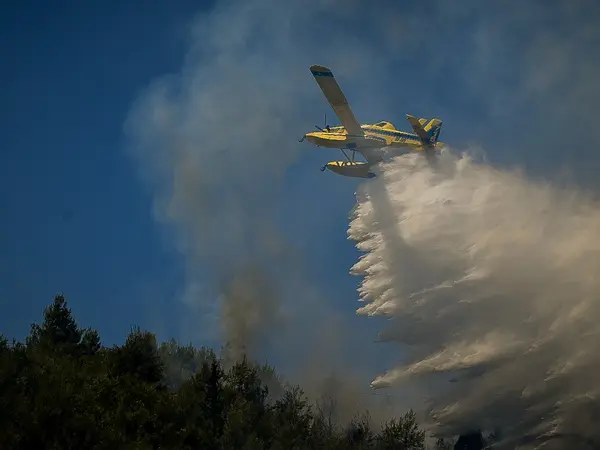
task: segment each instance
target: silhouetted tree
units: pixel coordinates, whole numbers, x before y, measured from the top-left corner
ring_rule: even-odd
[[[99,335],[97,331],[91,329],[83,330],[81,340],[79,345],[80,349],[82,355],[88,356],[92,356],[96,354],[102,347]]]
[[[398,419],[392,419],[385,424],[379,436],[379,448],[383,449],[412,450],[420,450],[425,448],[425,432],[419,428],[414,411],[411,410]]]
[[[134,328],[127,337],[125,344],[121,347],[114,349],[114,370],[117,375],[130,375],[138,377],[142,381],[149,383],[157,384],[163,382],[163,373],[164,365],[158,354],[155,336],[151,333],[142,331],[138,328]]]
[[[281,397],[275,403],[272,408],[273,444],[273,449],[302,449],[310,447],[312,420],[312,415],[310,406],[301,389],[297,386],[293,386],[286,390]]]
[[[44,320],[42,325],[32,324],[30,335],[27,339],[27,344],[32,347],[35,346],[44,346],[48,348],[64,350],[68,352],[72,352],[78,349],[82,334],[75,321],[63,295],[56,295],[52,304],[45,308],[44,313]]]
[[[11,342],[0,334],[0,448],[9,450],[30,448],[141,449],[246,449],[299,450],[316,448],[326,450],[363,449],[424,449],[424,432],[418,428],[413,411],[396,420],[390,420],[379,434],[371,428],[368,413],[343,427],[334,427],[332,418],[333,410],[324,413],[324,408],[313,408],[300,387],[284,385],[271,366],[256,364],[245,359],[227,365],[211,350],[178,345],[174,340],[157,346],[153,333],[133,328],[122,345],[105,349],[96,330],[79,328],[63,296],[57,296],[45,310],[42,325],[33,324],[25,343]]]
[[[374,445],[375,439],[375,434],[371,427],[369,414],[365,414],[362,416],[352,419],[346,429],[346,438],[349,448],[360,449],[369,449]]]

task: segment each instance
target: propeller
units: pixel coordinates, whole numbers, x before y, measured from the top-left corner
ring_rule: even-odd
[[[327,123],[327,117],[325,112],[324,117],[324,127],[322,128],[317,125],[315,125],[315,129],[316,127],[319,131],[324,132],[324,131],[329,132],[329,126]]]
[[[324,127],[322,128],[317,125],[315,125],[315,128],[320,131],[323,132],[328,132],[330,131],[330,127],[327,123],[327,116],[325,112],[324,117]],[[304,141],[306,136],[305,134],[301,139],[298,140],[300,143]]]

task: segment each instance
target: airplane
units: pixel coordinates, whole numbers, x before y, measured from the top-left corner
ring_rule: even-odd
[[[310,70],[330,105],[341,122],[342,126],[328,126],[325,114],[325,127],[314,126],[319,130],[306,133],[299,142],[306,140],[318,147],[340,149],[346,158],[346,161],[331,161],[322,167],[320,171],[329,170],[342,176],[361,178],[372,178],[376,176],[371,168],[383,160],[384,153],[381,148],[389,148],[423,152],[430,162],[435,154],[444,144],[438,140],[443,121],[437,118],[428,119],[424,118],[418,118],[406,113],[406,118],[412,127],[414,134],[398,130],[388,121],[381,121],[374,124],[359,124],[331,70],[325,66],[313,65]],[[355,152],[359,152],[365,158],[366,162],[355,161]],[[345,150],[353,151],[350,158]]]

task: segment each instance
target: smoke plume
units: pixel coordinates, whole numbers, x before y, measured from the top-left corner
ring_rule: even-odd
[[[140,95],[129,116],[127,126],[133,156],[153,191],[155,218],[170,231],[169,237],[185,260],[185,279],[182,297],[196,318],[191,328],[182,334],[192,340],[222,339],[228,344],[232,356],[256,352],[267,331],[277,328],[280,319],[281,297],[275,271],[289,263],[290,248],[277,225],[279,190],[285,168],[295,161],[299,150],[287,133],[298,89],[276,80],[288,80],[287,67],[269,67],[269,79],[261,76],[262,63],[249,56],[246,46],[250,38],[265,39],[265,34],[251,17],[255,10],[239,10],[237,17],[228,14],[229,6],[222,6],[208,15],[200,15],[189,28],[190,48],[180,73],[157,80]]]
[[[225,357],[229,362],[245,355],[252,359],[274,361],[278,371],[288,369],[284,379],[301,384],[313,400],[322,396],[324,380],[336,373],[338,390],[334,397],[348,415],[369,407],[367,376],[356,373],[360,363],[353,359],[350,365],[344,356],[351,352],[348,325],[336,323],[336,312],[310,274],[310,253],[297,243],[319,234],[319,214],[309,215],[298,204],[306,205],[305,186],[298,183],[294,190],[286,190],[284,172],[302,156],[308,155],[311,148],[296,141],[319,120],[326,105],[308,69],[318,54],[344,59],[344,41],[332,41],[322,50],[322,38],[304,33],[321,11],[327,19],[349,12],[328,1],[307,7],[304,3],[278,4],[269,0],[260,0],[251,4],[223,1],[207,14],[199,14],[189,27],[189,48],[181,71],[157,79],[142,92],[131,109],[126,125],[130,153],[153,197],[154,216],[183,259],[184,275],[181,298],[186,306],[181,339],[225,348]],[[315,163],[314,176],[323,176]],[[322,103],[315,109],[315,98]]]
[[[568,163],[576,173],[597,175],[592,163],[600,134],[592,132],[597,122],[599,57],[598,6],[592,0],[515,2],[466,0],[456,5],[441,0],[420,4],[387,0],[374,4],[355,0],[252,1],[227,0],[198,15],[188,29],[188,52],[180,70],[154,81],[139,95],[126,123],[131,153],[153,196],[155,218],[183,259],[182,298],[188,308],[181,334],[186,341],[228,341],[233,357],[248,353],[259,358],[274,354],[294,369],[292,378],[317,395],[323,379],[334,370],[349,387],[338,404],[371,404],[368,400],[355,401],[362,376],[376,370],[366,359],[372,352],[360,326],[336,319],[336,309],[309,269],[315,247],[328,259],[343,252],[321,226],[325,220],[337,220],[332,212],[352,190],[347,180],[305,175],[308,169],[286,187],[283,176],[294,163],[312,154],[294,139],[319,122],[325,109],[333,126],[335,119],[307,70],[311,64],[326,64],[334,70],[360,122],[370,123],[389,118],[401,129],[403,113],[441,117],[450,141],[481,140],[495,159],[516,160],[541,172]],[[360,201],[349,231],[366,255],[353,269],[366,277],[360,291],[366,303],[359,313],[394,317],[381,339],[406,342],[408,363],[375,380],[376,387],[431,375],[455,381],[433,399],[432,419],[440,432],[506,424],[537,435],[549,429],[578,431],[586,422],[568,411],[580,411],[593,389],[594,359],[588,352],[593,339],[596,286],[592,274],[598,263],[593,232],[598,227],[593,202],[581,193],[530,182],[520,174],[498,171],[466,159],[448,159],[437,174],[407,156],[387,165],[381,178],[363,188],[369,199]],[[315,169],[334,155],[319,149],[314,162]],[[525,143],[528,151],[505,151],[507,142]],[[326,272],[323,278],[335,293],[339,288]],[[566,146],[577,147],[577,159],[562,150]]]
[[[600,435],[593,425],[600,416],[600,354],[596,351],[600,330],[600,206],[590,196],[575,189],[558,188],[547,182],[529,180],[522,172],[495,169],[466,155],[458,156],[445,152],[434,169],[419,155],[404,155],[383,165],[380,177],[361,186],[348,234],[364,254],[351,271],[363,278],[359,290],[364,305],[357,312],[362,315],[390,317],[391,325],[381,333],[381,339],[405,344],[405,362],[374,379],[374,389],[436,379],[443,386],[430,401],[430,422],[436,433],[455,434],[477,427],[490,430],[500,426],[507,437],[531,439],[556,436],[600,443]],[[562,448],[569,443],[581,448],[576,440],[562,442]]]

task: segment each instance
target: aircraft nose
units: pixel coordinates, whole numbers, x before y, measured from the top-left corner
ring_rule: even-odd
[[[339,173],[339,166],[337,162],[328,162],[324,167],[329,170],[335,173]]]

